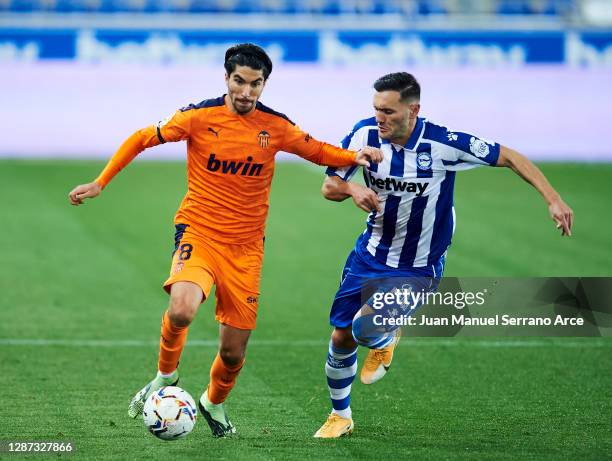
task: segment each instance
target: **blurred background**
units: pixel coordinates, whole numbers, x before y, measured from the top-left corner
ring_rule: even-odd
[[[612,0],[105,0],[0,0],[0,123],[10,135],[0,138],[0,157],[109,157],[124,138],[136,129],[155,122],[188,103],[219,96],[224,90],[222,61],[226,48],[238,42],[252,41],[266,47],[276,66],[261,101],[288,116],[315,136],[336,144],[356,121],[371,116],[371,84],[384,73],[401,70],[413,72],[423,86],[422,115],[456,129],[468,130],[518,149],[536,160],[602,161],[612,160],[608,139],[612,101]],[[145,155],[149,158],[182,158],[183,146],[164,146]]]

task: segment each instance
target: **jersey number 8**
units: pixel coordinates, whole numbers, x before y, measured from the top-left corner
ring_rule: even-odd
[[[182,261],[190,259],[192,250],[193,250],[193,245],[189,244],[190,243],[185,243],[180,246],[180,249],[179,260]]]

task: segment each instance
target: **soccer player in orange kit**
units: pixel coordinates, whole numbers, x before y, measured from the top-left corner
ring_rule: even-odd
[[[227,417],[223,404],[232,388],[243,365],[248,338],[256,323],[263,252],[263,243],[275,154],[281,150],[294,153],[316,164],[338,167],[379,162],[383,157],[378,149],[366,148],[356,152],[341,149],[316,140],[301,130],[284,115],[258,102],[272,68],[272,62],[263,49],[253,44],[240,44],[228,49],[225,56],[227,95],[184,107],[167,119],[136,132],[125,141],[93,183],[76,186],[68,195],[72,205],[82,205],[83,199],[96,197],[116,174],[145,149],[167,142],[187,140],[188,190],[175,216],[175,248],[169,277],[163,287],[170,295],[169,307],[163,314],[157,376],[132,398],[128,410],[130,417],[141,415],[146,397],[160,388],[178,383],[178,363],[186,340],[188,327],[215,284],[216,288],[216,318],[220,325],[220,346],[210,371],[210,383],[199,400],[199,407],[215,436],[222,437],[235,433],[235,428]]]

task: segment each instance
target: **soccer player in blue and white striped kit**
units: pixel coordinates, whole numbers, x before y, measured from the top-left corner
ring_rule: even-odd
[[[433,291],[443,273],[446,254],[455,228],[453,193],[456,172],[484,165],[510,168],[539,191],[548,205],[550,215],[563,235],[571,236],[573,213],[535,165],[521,154],[497,143],[438,125],[418,116],[420,108],[420,85],[410,73],[401,72],[384,75],[374,83],[374,117],[358,122],[342,142],[344,149],[357,150],[366,146],[381,147],[385,160],[363,169],[366,187],[350,182],[358,167],[328,168],[322,191],[327,200],[342,201],[351,196],[357,207],[369,213],[365,230],[358,238],[355,247],[348,257],[342,275],[342,282],[331,307],[330,322],[334,327],[325,368],[333,409],[326,422],[316,433],[315,437],[334,438],[351,433],[354,427],[350,405],[351,385],[357,371],[357,345],[371,348],[360,375],[363,384],[372,384],[383,377],[391,363],[394,348],[400,337],[400,328],[376,337],[366,335],[354,328],[358,321],[355,317],[362,307],[362,285],[369,280],[399,277],[430,281],[429,289]]]

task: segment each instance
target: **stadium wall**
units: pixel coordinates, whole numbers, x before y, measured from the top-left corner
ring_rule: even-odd
[[[386,30],[280,29],[232,30],[201,28],[137,28],[133,27],[79,28],[51,27],[36,23],[23,27],[13,27],[0,21],[0,62],[30,62],[42,60],[70,60],[95,63],[140,62],[149,64],[187,63],[205,65],[220,62],[227,46],[241,42],[255,42],[266,48],[276,62],[335,64],[377,63],[411,65],[464,65],[518,67],[531,64],[565,64],[571,66],[602,67],[612,69],[612,31],[607,29],[481,30],[428,30],[396,29]],[[166,25],[172,25],[174,21],[166,21]]]
[[[612,30],[423,30],[285,29],[218,30],[160,27],[173,22],[161,21],[155,26],[139,26],[130,19],[123,27],[67,27],[64,23],[25,21],[18,28],[0,20],[0,122],[9,135],[0,138],[0,157],[108,157],[131,131],[163,118],[179,107],[224,93],[222,58],[228,45],[251,40],[267,48],[277,66],[261,101],[286,114],[318,138],[337,143],[357,120],[371,116],[371,84],[379,75],[396,70],[411,70],[423,84],[422,114],[433,120],[495,140],[518,149],[536,160],[612,161],[612,151],[607,140],[612,103]],[[149,151],[144,158],[181,158],[185,147],[168,145]]]
[[[458,130],[462,129],[513,147],[538,160],[612,161],[612,150],[609,146],[612,72],[604,69],[569,68],[565,66],[532,66],[513,69],[407,67],[403,66],[325,66],[314,64],[286,64],[275,68],[261,101],[286,114],[315,137],[337,144],[357,120],[372,116],[371,101],[373,81],[382,74],[400,69],[412,70],[423,85],[422,115]],[[0,121],[5,133],[0,140],[0,157],[109,157],[123,140],[136,129],[156,122],[186,104],[221,95],[224,91],[223,69],[220,64],[214,67],[180,65],[166,66],[155,65],[81,64],[63,61],[22,64],[0,64],[0,99],[2,103]],[[145,154],[146,158],[183,158],[184,146],[170,144],[153,149]]]

